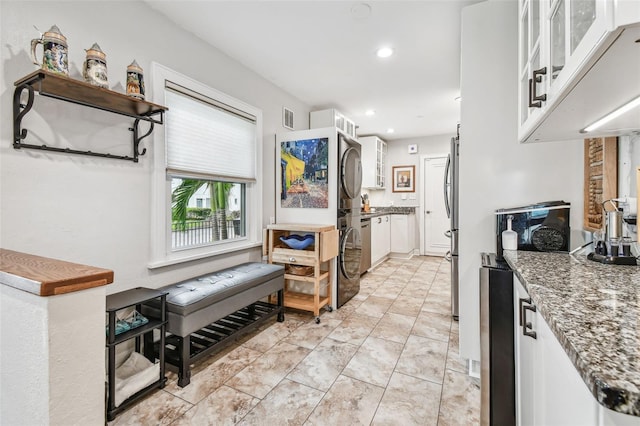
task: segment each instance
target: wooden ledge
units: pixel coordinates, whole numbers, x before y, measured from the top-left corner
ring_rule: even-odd
[[[112,283],[114,278],[114,273],[110,270],[38,256],[0,248],[0,284],[7,285],[41,296],[47,296],[63,294],[87,289],[106,285]]]

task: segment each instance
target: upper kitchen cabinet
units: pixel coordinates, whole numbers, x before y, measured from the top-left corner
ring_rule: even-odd
[[[541,64],[541,36],[544,32],[544,21],[541,17],[541,8],[542,4],[540,0],[524,0],[520,1],[519,20],[519,78],[520,83],[519,98],[519,122],[521,126],[534,121],[539,116],[541,109],[529,106],[533,102],[540,102],[531,99],[531,81],[543,78],[538,76],[540,72]]]
[[[639,115],[628,114],[596,132],[583,133],[586,127],[640,95],[640,3],[634,0],[520,0],[519,8],[519,141],[524,142],[581,139],[588,137],[624,134],[640,127]]]
[[[335,109],[325,109],[327,110],[313,111],[310,114],[310,128],[335,127],[342,132],[354,139],[356,139],[356,123]]]
[[[359,142],[361,146],[362,176],[362,184],[363,188],[372,189],[385,189],[386,158],[387,152],[387,145],[385,141],[375,136],[359,137]]]

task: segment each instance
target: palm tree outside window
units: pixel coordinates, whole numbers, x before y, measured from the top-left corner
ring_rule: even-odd
[[[243,199],[244,184],[219,181],[202,180],[172,177],[172,248],[177,249],[205,245],[217,242],[245,237],[243,203],[235,203],[236,199]],[[206,193],[212,208],[203,208],[198,205],[198,194]],[[237,206],[234,210],[231,206]]]

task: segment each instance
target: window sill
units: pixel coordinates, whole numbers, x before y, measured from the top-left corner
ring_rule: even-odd
[[[241,245],[235,245],[232,247],[221,249],[219,248],[213,251],[194,253],[190,251],[175,252],[162,259],[152,261],[147,264],[147,269],[155,269],[187,262],[213,257],[220,255],[252,249],[253,248],[262,247],[262,242],[257,241],[255,242],[247,242]]]

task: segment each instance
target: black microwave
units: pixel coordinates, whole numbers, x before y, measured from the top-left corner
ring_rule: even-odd
[[[517,233],[518,250],[529,251],[568,252],[570,245],[570,203],[562,201],[548,201],[525,206],[501,209],[496,210],[496,216],[497,220],[496,227],[497,255],[502,259],[502,232],[507,229],[507,217],[512,216],[512,230]]]

